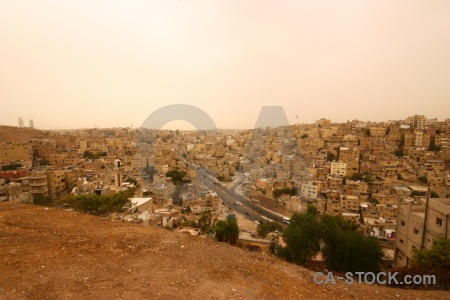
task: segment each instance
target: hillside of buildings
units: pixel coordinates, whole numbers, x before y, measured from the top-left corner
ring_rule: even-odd
[[[8,126],[0,125],[0,143],[4,143],[19,142],[32,138],[39,138],[44,136],[46,132],[47,131],[43,131],[32,128],[26,127],[20,127],[22,128],[12,126]]]
[[[448,299],[448,292],[403,290],[376,285],[348,285],[343,282],[327,285],[318,285],[313,282],[313,272],[284,262],[269,255],[251,252],[206,238],[178,233],[159,228],[127,223],[66,210],[8,202],[0,202],[0,299],[59,299],[66,298],[89,299],[352,299]]]
[[[142,128],[102,128],[47,132],[42,136],[41,131],[22,142],[0,143],[0,201],[51,205],[69,197],[85,197],[96,204],[95,197],[114,197],[133,186],[133,209],[115,217],[124,221],[141,222],[142,231],[158,232],[156,226],[172,228],[195,226],[202,217],[203,212],[210,212],[213,218],[225,219],[229,214],[235,217],[248,237],[260,239],[265,246],[271,242],[269,235],[260,234],[258,224],[268,220],[277,222],[286,227],[294,213],[304,213],[308,202],[316,207],[319,215],[340,216],[354,223],[361,233],[377,238],[386,254],[381,263],[385,266],[410,267],[415,249],[430,249],[438,238],[448,238],[450,205],[450,119],[443,120],[431,119],[423,115],[414,115],[402,120],[375,123],[355,120],[344,123],[334,123],[327,119],[321,119],[313,124],[297,124],[283,127],[248,130],[203,132],[195,131],[150,130]],[[100,213],[99,209],[85,205],[89,211]],[[284,234],[280,231],[272,233],[279,237]],[[191,256],[186,256],[185,261],[191,261]],[[17,128],[11,128],[11,137]]]

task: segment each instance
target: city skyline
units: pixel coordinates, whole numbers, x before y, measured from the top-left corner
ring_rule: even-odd
[[[3,106],[0,115],[2,125],[17,126],[17,118],[33,119],[38,129],[63,129],[141,126],[147,116],[158,109],[170,104],[189,104],[204,110],[214,121],[218,128],[253,129],[263,106],[283,106],[289,123],[311,123],[323,117],[340,123],[355,119],[366,121],[402,120],[411,115],[419,114],[440,120],[448,118],[449,101],[450,33],[449,2],[389,1],[364,2],[354,1],[336,3],[332,1],[253,1],[239,2],[217,1],[174,1],[95,2],[87,1],[68,2],[50,1],[35,3],[20,1],[4,1],[0,6],[0,91]],[[165,128],[193,129],[192,125],[181,120],[167,123]]]

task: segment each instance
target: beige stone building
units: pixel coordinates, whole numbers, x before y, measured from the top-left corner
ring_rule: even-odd
[[[47,176],[48,193],[49,197],[53,200],[57,200],[58,199],[62,196],[67,193],[66,189],[65,178],[65,171],[63,170],[51,170],[46,172]]]
[[[47,175],[45,171],[40,171],[34,170],[29,173],[29,183],[31,190],[32,196],[35,197],[49,197],[47,180]]]
[[[321,119],[316,121],[316,126],[321,127],[329,127],[331,124],[331,120],[329,119],[321,118]]]
[[[9,144],[1,144],[0,147],[0,163],[12,161],[18,161],[22,160],[32,162],[33,160],[33,152],[32,145],[29,143],[13,143]]]
[[[358,196],[348,195],[344,195],[346,194],[340,196],[341,209],[341,213],[358,213],[360,209],[360,202]]]
[[[370,131],[371,136],[378,137],[382,137],[386,135],[386,128],[384,127],[372,127],[371,126]]]
[[[346,170],[347,172],[347,164],[343,162],[331,162],[330,165],[330,174],[331,176],[336,175],[341,176],[343,177],[347,175]]]
[[[305,198],[310,199],[316,199],[318,195],[320,186],[319,187],[320,182],[314,181],[305,181],[301,183],[301,188],[300,195]]]
[[[440,237],[449,238],[450,225],[449,221],[450,209],[450,199],[446,198],[430,198],[428,204],[416,205],[410,204],[401,206],[398,211],[397,224],[396,255],[396,267],[410,266],[410,260],[413,255],[413,249],[431,249],[434,241]]]
[[[445,150],[449,149],[450,143],[450,135],[448,134],[440,134],[435,136],[435,145],[441,147],[441,150]]]

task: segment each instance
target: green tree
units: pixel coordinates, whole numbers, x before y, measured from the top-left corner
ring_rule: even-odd
[[[290,187],[286,187],[279,189],[275,189],[273,192],[273,196],[276,198],[284,194],[290,194],[288,195],[292,196],[296,195],[297,192],[295,187],[289,188]]]
[[[131,177],[128,177],[125,181],[125,182],[129,182],[135,185],[136,187],[138,184],[137,180]]]
[[[322,235],[325,246],[323,249],[323,254],[326,260],[327,268],[334,271],[343,272],[379,272],[381,259],[383,253],[380,248],[379,241],[371,237],[366,237],[361,233],[356,231],[357,225],[338,216],[323,215],[320,223],[322,230]]]
[[[307,210],[306,214],[308,215],[312,215],[312,216],[316,217],[318,213],[317,207],[312,204],[308,204],[307,206]]]
[[[41,160],[40,164],[43,166],[47,166],[51,165],[51,164],[49,160],[44,158],[44,159]]]
[[[415,273],[419,273],[421,275],[428,275],[432,274],[436,276],[436,286],[441,289],[448,290],[450,287],[450,239],[443,238],[439,238],[435,240],[431,249],[425,249],[421,250],[415,249],[411,261],[412,269]]]
[[[430,197],[433,198],[440,198],[439,194],[437,192],[433,191],[431,191],[431,193]]]
[[[373,182],[373,177],[368,173],[360,174],[362,173],[353,173],[350,179],[352,180],[359,181],[364,181],[368,183]]]
[[[46,206],[51,206],[53,205],[53,201],[50,197],[40,196],[33,196],[33,204],[37,205]]]
[[[259,237],[265,238],[267,235],[267,234],[276,230],[280,232],[283,232],[283,226],[280,224],[276,222],[270,222],[266,223],[260,223],[257,227],[257,232]]]
[[[133,197],[136,190],[136,188],[131,188],[112,195],[104,195],[100,196],[95,194],[68,195],[60,199],[57,203],[59,204],[63,203],[74,209],[78,211],[99,215],[120,211],[125,208],[130,207],[131,203],[129,199]]]
[[[288,261],[293,262],[300,265],[304,265],[309,260],[315,256],[320,251],[320,226],[314,215],[310,213],[305,215],[294,214],[291,219],[291,222],[285,230],[284,229],[283,237],[286,243],[286,247],[279,248],[277,254],[282,257],[283,257]]]
[[[224,221],[225,220],[219,220],[216,224],[214,228],[214,230],[216,237],[219,242],[224,242],[228,243],[232,245],[236,244],[237,241],[239,237],[239,228],[236,219],[228,218]]]
[[[426,249],[421,250],[415,249],[414,250],[413,256],[411,260],[411,265],[425,265],[434,266],[443,265],[450,269],[450,239],[440,238],[434,241],[432,248],[430,250]]]
[[[88,159],[97,159],[101,157],[105,156],[108,154],[105,152],[100,152],[94,153],[88,150],[85,150],[83,154],[83,158]]]
[[[153,177],[153,175],[157,172],[154,167],[151,167],[147,166],[144,168],[144,172],[151,177]]]
[[[380,204],[379,200],[375,198],[370,198],[369,201],[369,203],[376,204]]]
[[[419,196],[426,196],[426,192],[416,191],[412,191],[411,195],[412,197]]]
[[[402,157],[404,156],[404,152],[402,148],[398,149],[393,153],[398,157]]]
[[[1,169],[2,171],[15,170],[22,167],[22,164],[12,164],[8,165],[5,165],[1,167]]]
[[[182,185],[182,184],[190,182],[190,180],[186,180],[185,178],[187,174],[186,173],[185,171],[182,171],[175,169],[166,173],[166,177],[170,177],[174,185]]]
[[[439,152],[441,150],[441,146],[436,146],[433,140],[430,144],[430,145],[428,150],[430,151]]]
[[[204,233],[209,233],[207,232],[211,231],[212,221],[212,216],[211,211],[204,211],[206,212],[202,212],[202,214],[198,221],[197,220],[198,226]]]
[[[222,182],[227,181],[231,181],[231,178],[228,178],[222,175],[218,175],[216,178],[220,181]]]
[[[426,184],[428,181],[428,180],[427,176],[422,176],[418,177],[418,178],[421,183],[422,183]]]
[[[327,161],[330,162],[335,160],[336,158],[334,154],[335,153],[329,152],[327,154]]]

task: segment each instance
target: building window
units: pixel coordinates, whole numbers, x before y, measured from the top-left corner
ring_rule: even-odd
[[[414,234],[419,234],[419,230],[415,228],[413,230]]]
[[[402,244],[405,242],[401,239],[399,240],[401,245]]]
[[[405,222],[403,221],[401,221],[401,226],[405,226]]]
[[[438,226],[442,226],[442,219],[441,219],[437,217],[436,218],[436,225]]]

